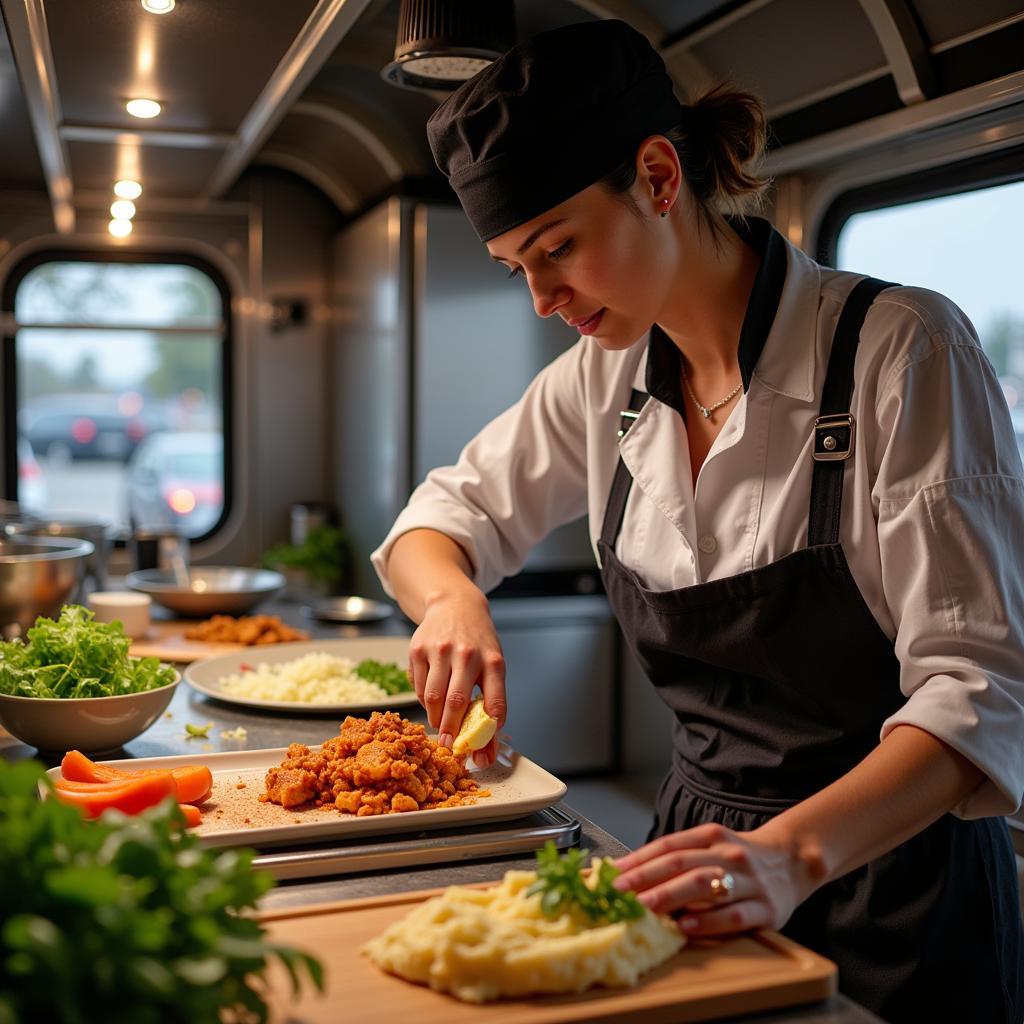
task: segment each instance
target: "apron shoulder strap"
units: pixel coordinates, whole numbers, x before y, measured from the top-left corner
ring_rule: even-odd
[[[833,340],[823,388],[819,414],[815,424],[813,451],[814,464],[812,480],[808,532],[808,546],[838,543],[845,466],[854,450],[856,423],[849,409],[854,383],[854,364],[862,326],[868,310],[880,292],[896,285],[872,278],[864,278],[855,285],[847,299],[838,321]]]
[[[632,477],[620,455],[617,465],[605,512],[600,539],[604,543],[613,549],[623,520],[627,499],[632,483]],[[620,411],[621,423],[618,435],[620,439],[625,436],[633,422],[649,398],[647,393],[633,388],[628,409]]]

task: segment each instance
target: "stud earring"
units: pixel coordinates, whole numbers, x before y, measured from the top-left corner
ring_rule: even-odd
[[[669,201],[667,198],[662,200],[663,208],[660,212],[660,217],[663,218],[667,217],[669,210]]]

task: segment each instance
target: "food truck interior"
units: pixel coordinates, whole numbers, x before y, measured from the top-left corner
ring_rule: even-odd
[[[528,290],[492,262],[430,155],[425,121],[456,85],[516,42],[558,26],[614,18],[626,21],[656,46],[682,100],[724,79],[762,98],[769,125],[767,218],[787,240],[824,264],[942,291],[968,313],[997,372],[1024,453],[1024,293],[1020,280],[1024,192],[1024,10],[1019,0],[528,0],[402,3],[398,0],[0,0],[0,388],[0,448],[7,545],[27,521],[75,537],[99,521],[101,539],[74,593],[124,589],[121,578],[136,570],[201,573],[205,566],[282,572],[284,587],[244,610],[270,612],[320,638],[407,637],[414,628],[385,593],[368,560],[427,471],[452,462],[479,429],[516,400],[536,373],[580,338],[560,317],[537,318]],[[627,649],[605,597],[585,519],[557,528],[489,598],[509,668],[510,715],[505,730],[515,748],[568,784],[567,803],[631,848],[644,843],[659,779],[670,760],[670,716]],[[18,635],[32,585],[15,558],[1,565],[5,635]],[[183,616],[154,594],[151,629]],[[182,720],[203,721],[203,700],[194,692]],[[341,595],[361,598],[351,615],[336,609]],[[154,756],[144,737],[129,755]]]

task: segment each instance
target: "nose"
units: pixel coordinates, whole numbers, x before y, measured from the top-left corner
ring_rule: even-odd
[[[527,280],[533,300],[535,311],[539,317],[546,318],[551,316],[571,299],[572,295],[571,289],[563,283],[555,275],[542,273],[527,273]]]

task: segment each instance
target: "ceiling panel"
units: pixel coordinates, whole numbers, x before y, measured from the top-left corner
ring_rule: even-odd
[[[113,183],[121,177],[136,177],[144,186],[143,197],[137,202],[141,213],[144,209],[147,195],[173,198],[186,197],[191,198],[198,195],[222,156],[221,149],[189,149],[147,145],[133,148],[129,153],[110,143],[70,142],[68,146],[72,173],[76,192],[111,192]]]
[[[928,42],[933,45],[942,43],[1011,17],[1020,17],[1024,11],[1020,0],[977,0],[971,3],[953,3],[948,0],[913,0],[912,5],[924,30]]]
[[[317,0],[180,0],[170,15],[150,15],[134,0],[44,0],[65,123],[139,128],[141,122],[124,112],[124,100],[134,95],[150,96],[165,104],[162,116],[145,124],[164,130],[234,132],[313,9]]]
[[[31,126],[2,18],[0,18],[0,138],[2,142],[2,158],[0,162],[0,188],[37,189],[45,187],[41,166],[38,158]]]
[[[718,78],[730,79],[755,92],[764,100],[769,110],[797,102],[844,81],[887,66],[877,38],[857,0],[829,0],[827,18],[819,0],[774,0],[701,41],[693,50]]]
[[[735,0],[726,3],[721,0],[688,0],[684,3],[674,0],[634,0],[636,6],[642,9],[665,28],[667,37],[671,39],[695,26],[703,24],[723,13],[743,5]]]

